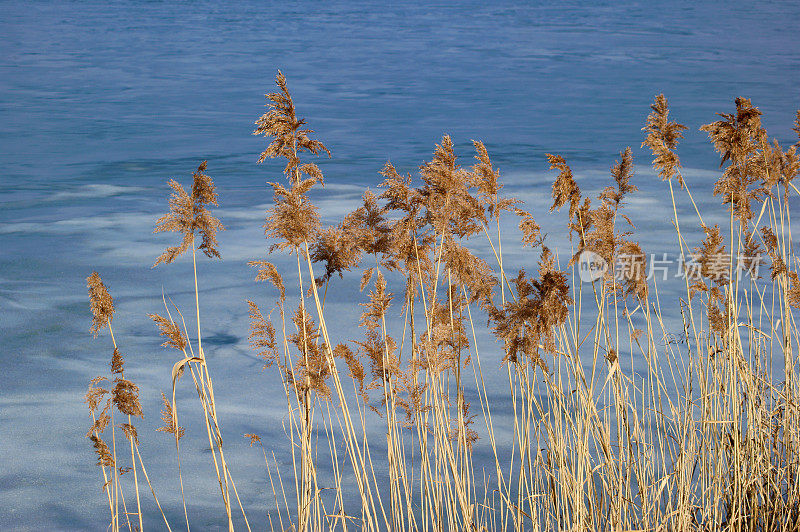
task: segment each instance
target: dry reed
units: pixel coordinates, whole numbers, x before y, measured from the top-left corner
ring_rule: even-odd
[[[280,370],[287,413],[286,429],[293,468],[289,484],[261,446],[274,506],[268,525],[283,530],[670,530],[797,530],[800,516],[800,418],[797,358],[800,347],[794,309],[800,308],[799,264],[792,245],[790,196],[799,193],[793,182],[800,169],[795,146],[785,150],[763,130],[760,111],[744,98],[735,99],[735,111],[703,127],[721,157],[722,172],[713,192],[729,210],[728,229],[704,224],[676,152],[686,126],[670,121],[666,97],[657,95],[643,129],[656,171],[669,188],[678,247],[695,265],[685,276],[685,296],[669,301],[664,312],[657,288],[646,280],[647,263],[625,204],[636,191],[632,149],[624,149],[610,171],[611,184],[594,199],[585,196],[565,158],[547,154],[554,177],[551,212],[568,206],[565,224],[573,244],[564,265],[546,243],[539,224],[517,199],[504,197],[502,182],[483,143],[475,141],[475,166],[460,166],[452,139],[445,135],[415,179],[386,164],[378,196],[367,190],[361,205],[336,225],[323,228],[309,192],[324,181],[320,167],[302,158],[330,152],[298,116],[284,76],[280,72],[254,133],[270,140],[259,160],[283,158],[286,184],[271,183],[274,201],[263,226],[272,251],[294,255],[296,272],[283,272],[265,259],[249,262],[278,293],[268,313],[249,300],[250,345],[266,365]],[[190,526],[179,463],[181,437],[175,388],[187,368],[199,398],[228,528],[234,529],[234,507],[238,502],[244,527],[251,528],[226,461],[209,366],[202,344],[196,251],[219,259],[216,235],[224,227],[208,210],[218,198],[204,161],[193,175],[191,194],[171,180],[170,212],[157,221],[156,231],[177,231],[183,238],[155,261],[169,264],[191,248],[194,273],[197,335],[191,339],[182,318],[152,314],[167,347],[181,354],[172,369],[172,395],[162,394],[162,431],[174,436],[186,525]],[[142,518],[136,463],[141,438],[130,420],[142,415],[138,387],[126,378],[122,356],[114,343],[111,378],[94,378],[86,397],[93,418],[89,436],[100,465],[113,529],[133,525],[127,516]],[[330,284],[360,268],[362,297],[358,337],[333,338],[326,322],[325,303]],[[523,246],[541,248],[537,272],[508,272],[502,249],[501,218],[516,217]],[[506,401],[487,389],[477,334],[483,319],[495,337],[509,391]],[[115,305],[96,272],[89,279],[93,335],[111,326]],[[117,427],[130,444],[137,512],[125,511],[123,469],[117,453]],[[591,251],[612,266],[594,283],[575,283],[575,269],[583,251]],[[694,209],[698,220],[679,220],[674,178]],[[660,342],[668,320],[678,317],[683,329],[682,342]],[[769,279],[746,274],[761,250],[769,257]],[[470,243],[481,239],[493,252],[479,258]],[[704,239],[691,243],[685,227],[701,229]],[[615,265],[629,257],[629,266],[615,276]],[[284,283],[284,275],[298,279],[294,292]],[[262,444],[259,435],[245,434],[251,446]],[[115,425],[114,412],[127,416],[127,423]],[[633,371],[634,359],[642,361],[643,370]]]

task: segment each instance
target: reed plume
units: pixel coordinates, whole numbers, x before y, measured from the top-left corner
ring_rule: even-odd
[[[216,234],[224,228],[220,221],[211,214],[207,207],[210,205],[217,206],[218,197],[212,179],[204,173],[207,167],[207,161],[203,161],[192,175],[193,180],[190,195],[176,180],[171,180],[167,183],[173,191],[169,200],[170,212],[158,219],[154,232],[175,232],[182,233],[183,237],[181,243],[177,246],[168,247],[157,259],[154,266],[164,263],[169,264],[185,252],[193,245],[197,233],[201,238],[201,243],[197,248],[210,258],[222,258],[217,248],[218,244]]]
[[[654,158],[652,164],[655,169],[659,170],[659,174],[662,180],[670,180],[677,174],[679,185],[683,188],[684,184],[682,176],[679,171],[681,167],[680,161],[675,151],[678,143],[687,127],[675,121],[669,121],[669,114],[668,101],[662,93],[655,97],[655,101],[651,106],[651,112],[647,118],[647,123],[643,130],[647,132],[646,138],[642,143],[641,147],[649,146]]]
[[[744,229],[753,217],[752,203],[763,199],[769,192],[762,186],[755,186],[765,179],[766,175],[764,171],[760,149],[766,142],[766,132],[761,125],[761,113],[747,98],[736,98],[736,113],[720,113],[722,120],[701,126],[701,130],[707,132],[716,149],[722,157],[720,167],[731,161],[714,187],[714,195],[723,195],[723,203],[729,206],[732,214]]]
[[[92,314],[92,324],[89,331],[96,337],[103,328],[109,326],[112,320],[115,311],[113,301],[106,287],[97,272],[93,272],[87,279],[87,286],[89,290],[90,309]]]
[[[299,153],[308,152],[315,155],[324,151],[330,156],[330,151],[319,141],[308,137],[313,130],[301,127],[306,124],[305,120],[297,117],[293,100],[288,90],[285,76],[279,70],[275,81],[281,91],[265,95],[268,101],[267,106],[269,110],[256,121],[257,127],[253,134],[272,138],[269,144],[259,157],[258,162],[262,163],[268,158],[280,157],[286,159],[287,163],[283,173],[294,182],[298,180],[299,173],[303,173],[322,182],[322,175],[317,166],[313,164],[300,165]]]

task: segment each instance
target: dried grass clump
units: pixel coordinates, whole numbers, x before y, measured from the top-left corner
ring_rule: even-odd
[[[550,212],[560,211],[573,248],[557,253],[528,206],[504,194],[501,176],[483,142],[473,141],[475,165],[460,167],[453,139],[446,134],[414,175],[401,173],[388,161],[381,170],[380,194],[366,190],[357,208],[326,228],[311,197],[323,171],[304,157],[330,152],[299,117],[282,72],[254,133],[269,139],[258,163],[278,157],[288,183],[270,183],[274,203],[266,213],[267,250],[285,256],[248,262],[273,299],[269,305],[248,298],[249,345],[260,360],[280,376],[280,384],[266,390],[265,401],[286,404],[284,423],[269,436],[286,436],[291,468],[285,483],[274,453],[268,458],[262,436],[248,431],[244,441],[261,448],[269,484],[267,526],[281,530],[472,530],[568,530],[771,531],[800,529],[800,380],[796,377],[800,342],[795,309],[800,308],[800,276],[790,227],[800,167],[794,146],[785,151],[762,127],[760,111],[746,98],[735,99],[736,111],[702,127],[721,156],[723,170],[713,192],[729,210],[728,224],[706,224],[682,170],[676,147],[687,127],[671,120],[666,97],[656,95],[643,129],[654,167],[669,189],[677,249],[683,257],[684,295],[666,296],[648,278],[646,251],[637,240],[626,203],[637,190],[632,149],[622,150],[610,170],[610,182],[594,200],[582,194],[578,176],[561,155],[546,154],[554,176]],[[216,234],[223,226],[206,208],[219,202],[204,162],[194,174],[191,195],[173,181],[169,213],[157,221],[156,231],[181,232],[183,240],[156,259],[166,264],[192,249],[195,313],[191,334],[178,307],[164,298],[164,313],[149,314],[171,355],[171,394],[161,393],[161,427],[175,445],[185,524],[190,524],[180,460],[182,440],[193,425],[179,425],[177,388],[190,379],[197,394],[213,472],[229,529],[252,528],[227,462],[211,374],[215,354],[203,351],[196,250],[218,259]],[[111,330],[114,302],[95,272],[88,279],[94,336],[107,326],[113,342],[110,376],[93,379],[85,397],[93,419],[87,434],[100,467],[111,514],[111,529],[143,527],[137,471],[147,474],[138,451],[145,435],[131,422],[145,410]],[[342,292],[349,278],[360,283],[352,297],[355,320],[351,327],[329,327],[328,290]],[[584,250],[599,254],[610,267],[597,282],[578,282],[576,264]],[[513,238],[520,247],[539,248],[538,271],[530,275],[503,256]],[[132,471],[138,511],[125,507]],[[509,388],[486,384],[485,375],[498,370]],[[131,464],[118,453],[117,435],[129,441]],[[684,193],[694,209],[691,217],[677,218]],[[763,252],[769,259],[769,275],[756,273]],[[508,217],[520,230],[503,238]]]

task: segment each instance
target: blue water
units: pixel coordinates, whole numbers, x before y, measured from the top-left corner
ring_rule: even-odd
[[[266,287],[254,287],[244,261],[266,254],[259,223],[271,198],[264,182],[281,179],[279,163],[254,164],[265,140],[250,135],[279,67],[286,74],[299,111],[334,154],[321,163],[329,188],[318,200],[323,217],[331,222],[352,206],[363,186],[377,183],[377,171],[389,158],[402,171],[414,171],[445,133],[451,134],[464,164],[471,164],[470,139],[483,139],[514,193],[528,201],[553,239],[563,239],[562,221],[546,221],[550,178],[543,153],[564,154],[586,191],[599,190],[617,153],[630,144],[638,161],[640,199],[632,204],[643,239],[660,252],[670,217],[664,185],[651,176],[640,130],[654,94],[665,92],[675,118],[691,127],[678,150],[697,196],[710,192],[719,160],[697,127],[732,109],[735,96],[748,96],[764,113],[764,125],[786,145],[795,141],[790,125],[800,102],[800,4],[793,2],[727,3],[576,2],[526,5],[477,2],[452,6],[415,2],[402,6],[332,2],[310,4],[251,2],[223,8],[216,2],[0,2],[0,444],[0,529],[102,529],[106,523],[100,476],[84,434],[90,421],[81,397],[89,378],[105,371],[111,343],[106,335],[92,341],[83,279],[97,268],[117,299],[115,330],[132,376],[141,386],[145,412],[142,452],[162,502],[175,524],[181,520],[170,438],[152,432],[158,421],[158,391],[169,390],[173,354],[162,350],[145,313],[161,311],[161,288],[188,312],[192,305],[190,263],[149,269],[157,254],[172,238],[151,236],[154,219],[165,210],[169,176],[186,182],[192,170],[206,158],[222,198],[219,214],[229,230],[221,235],[222,264],[201,263],[204,331],[233,469],[253,521],[263,528],[269,499],[258,454],[238,435],[258,431],[280,456],[289,448],[279,428],[285,406],[275,399],[276,372],[263,372],[246,345],[246,296],[268,305],[272,295]],[[192,415],[190,389],[183,387],[189,429],[183,455],[195,527],[213,528],[223,524],[201,431]],[[345,315],[358,295],[353,279],[342,281],[344,297],[331,303]],[[158,528],[155,510],[147,500],[148,521]],[[536,259],[518,253],[521,266]],[[491,351],[484,356],[490,365],[499,356]]]

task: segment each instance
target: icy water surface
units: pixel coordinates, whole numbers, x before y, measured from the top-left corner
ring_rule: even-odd
[[[328,185],[318,203],[325,221],[334,221],[355,204],[364,186],[377,184],[377,171],[389,158],[402,172],[415,170],[445,133],[451,134],[464,164],[471,164],[470,139],[483,139],[513,194],[527,201],[554,242],[563,242],[563,216],[546,216],[551,178],[543,153],[559,153],[568,158],[584,191],[596,192],[604,186],[608,168],[626,145],[634,147],[640,191],[631,202],[630,213],[648,252],[673,252],[665,185],[652,177],[640,130],[654,94],[665,92],[675,118],[691,127],[679,151],[697,197],[709,195],[719,160],[697,127],[732,109],[734,96],[748,96],[762,111],[769,132],[790,145],[793,113],[800,105],[799,4],[794,2],[726,3],[578,2],[533,4],[478,2],[454,6],[415,2],[389,7],[378,4],[242,2],[224,9],[216,2],[40,2],[0,3],[0,465],[0,529],[103,529],[106,523],[99,472],[84,434],[90,422],[81,398],[88,379],[106,370],[111,344],[106,335],[91,340],[84,279],[98,269],[117,300],[115,331],[132,377],[141,385],[146,419],[140,423],[145,459],[172,522],[181,522],[174,459],[168,436],[151,432],[158,422],[159,390],[169,390],[173,354],[162,349],[146,313],[162,311],[162,290],[188,312],[193,301],[189,262],[151,269],[155,257],[173,238],[151,236],[155,218],[165,210],[169,176],[186,182],[201,160],[207,159],[221,197],[220,217],[229,230],[221,235],[222,263],[200,265],[204,335],[234,475],[254,523],[263,528],[270,499],[258,455],[240,435],[245,432],[260,432],[289,472],[281,424],[285,408],[274,369],[262,372],[246,343],[246,296],[268,305],[274,295],[264,286],[255,286],[244,261],[265,255],[260,226],[271,196],[264,182],[281,178],[279,163],[254,164],[265,140],[250,135],[279,67],[286,73],[297,107],[334,155],[321,163]],[[197,414],[186,406],[190,430],[182,447],[190,511],[199,530],[224,525]],[[356,275],[339,283],[328,305],[332,322],[344,339],[355,337],[353,303],[358,297]],[[508,248],[515,265],[532,267],[538,256]],[[484,367],[495,368],[500,358],[492,342],[485,338]],[[185,382],[180,397],[189,406],[192,396]],[[159,522],[148,501],[148,521]],[[719,208],[709,221],[726,219]]]

